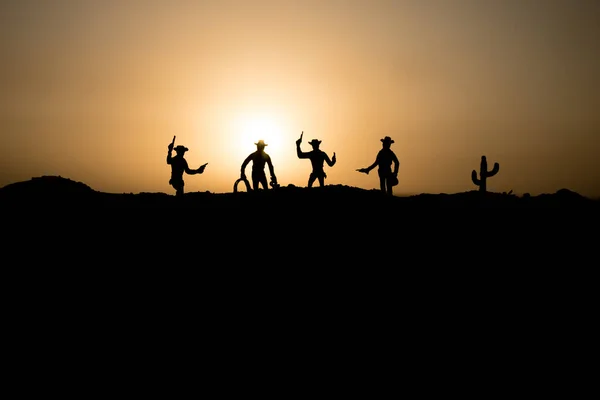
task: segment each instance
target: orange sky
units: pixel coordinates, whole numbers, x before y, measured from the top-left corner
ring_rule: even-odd
[[[326,183],[378,189],[377,171],[365,176],[354,170],[370,165],[381,148],[380,138],[389,135],[396,141],[392,146],[401,162],[396,194],[461,192],[476,189],[471,180],[471,171],[479,168],[480,155],[486,155],[489,163],[500,162],[500,172],[488,181],[488,191],[540,194],[567,188],[588,196],[600,196],[600,24],[600,2],[592,0],[406,0],[202,1],[114,0],[22,0],[0,2],[0,85],[0,186],[42,175],[58,175],[86,183],[96,190],[118,193],[175,192],[169,185],[170,168],[164,161],[172,137],[190,149],[185,156],[193,169],[208,161],[204,175],[185,176],[186,191],[231,192],[244,158],[257,147],[253,143],[264,138],[280,184],[306,186],[311,162],[296,158],[295,141],[304,130],[303,150],[310,151],[309,139],[322,139],[321,149],[338,157],[335,167],[326,167]]]

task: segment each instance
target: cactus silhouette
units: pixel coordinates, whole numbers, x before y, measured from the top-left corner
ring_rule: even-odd
[[[493,168],[489,172],[487,169],[487,163],[486,156],[482,156],[481,158],[479,178],[478,180],[477,175],[476,169],[472,171],[472,180],[475,185],[479,186],[479,192],[487,192],[487,178],[491,177],[497,174],[499,170],[499,163],[495,163]]]

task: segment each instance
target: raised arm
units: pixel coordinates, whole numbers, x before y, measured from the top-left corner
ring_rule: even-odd
[[[305,158],[309,158],[309,153],[303,152],[302,152],[300,147],[302,140],[303,134],[303,130],[302,133],[300,137],[296,142],[296,150],[298,158],[302,159]]]
[[[324,155],[324,159],[327,164],[331,167],[335,165],[336,161],[336,156],[334,151],[332,158],[330,159],[328,155],[325,152]]]
[[[300,143],[296,143],[296,150],[298,158],[302,159],[309,158],[310,154],[307,152],[303,152],[300,147]]]
[[[175,136],[174,136],[172,141],[168,146],[168,153],[166,159],[167,164],[171,164],[172,158],[172,153],[174,145],[175,140]]]

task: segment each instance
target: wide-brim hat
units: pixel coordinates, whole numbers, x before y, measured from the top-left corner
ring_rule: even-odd
[[[308,144],[315,145],[317,145],[321,143],[323,141],[316,139],[312,139],[312,140],[308,142]]]
[[[385,143],[389,143],[391,144],[395,143],[394,140],[391,139],[391,137],[387,136],[383,138],[382,137],[381,142]]]
[[[180,145],[179,145],[174,148],[174,150],[177,152],[185,152],[189,150],[187,147]]]
[[[255,145],[260,146],[267,146],[266,142],[265,144],[264,141],[265,140],[260,140],[256,143],[255,144]]]

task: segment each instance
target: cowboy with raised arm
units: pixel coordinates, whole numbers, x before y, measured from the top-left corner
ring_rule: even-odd
[[[183,176],[184,172],[190,175],[201,174],[204,172],[205,168],[208,163],[201,165],[198,169],[192,170],[189,167],[187,161],[184,157],[185,152],[189,150],[187,147],[180,145],[174,148],[175,136],[174,136],[172,141],[168,147],[168,152],[166,160],[166,164],[171,165],[171,176],[169,183],[176,191],[176,196],[181,197],[184,193],[184,183]],[[172,157],[172,151],[175,149],[176,155]]]
[[[308,180],[308,186],[310,189],[313,185],[314,181],[318,179],[319,184],[322,188],[324,185],[324,181],[327,176],[324,170],[324,163],[326,162],[328,166],[333,167],[336,162],[336,156],[334,151],[331,160],[325,152],[319,149],[322,140],[314,139],[307,143],[312,145],[313,150],[308,152],[303,152],[300,147],[302,141],[303,133],[302,131],[301,137],[296,142],[296,149],[298,158],[303,159],[310,159],[312,166],[312,171]]]

